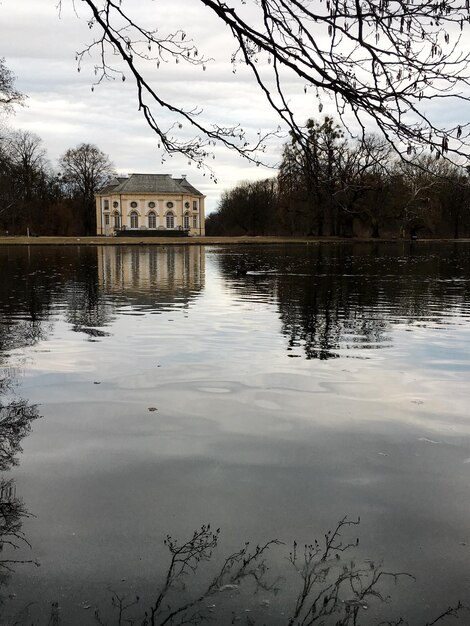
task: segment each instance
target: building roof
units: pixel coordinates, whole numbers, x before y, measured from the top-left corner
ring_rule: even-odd
[[[201,196],[204,195],[186,181],[186,177],[174,178],[167,174],[140,174],[134,173],[125,178],[121,177],[114,179],[96,195],[121,194],[149,193],[158,194],[189,194]]]

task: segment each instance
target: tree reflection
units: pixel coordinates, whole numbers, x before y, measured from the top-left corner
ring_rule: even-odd
[[[0,248],[0,263],[2,267],[2,281],[0,285],[0,352],[17,347],[30,346],[48,337],[58,310],[65,308],[67,320],[76,332],[82,332],[92,337],[107,335],[105,331],[99,330],[112,320],[113,308],[100,291],[98,276],[97,248],[53,247],[31,246],[26,249],[22,245]]]
[[[399,592],[399,583],[414,577],[406,572],[390,572],[374,562],[357,563],[353,555],[360,542],[350,531],[359,524],[359,520],[349,520],[345,517],[319,539],[302,546],[295,542],[289,547],[275,539],[252,547],[248,541],[238,550],[221,559],[215,556],[218,546],[220,529],[213,531],[209,525],[197,529],[188,540],[180,542],[168,535],[164,542],[169,552],[169,563],[158,591],[146,610],[139,608],[142,603],[140,597],[113,593],[111,604],[113,611],[107,622],[99,610],[95,611],[96,622],[102,626],[129,623],[142,626],[177,626],[215,623],[221,626],[238,623],[250,626],[271,624],[282,626],[357,626],[374,623],[384,626],[396,626],[408,624],[403,617],[388,617],[395,610],[390,593],[392,589]],[[444,610],[425,625],[448,623],[447,618],[458,618],[468,613],[468,608],[458,602]],[[418,622],[424,626],[424,619]]]
[[[13,553],[26,545],[31,547],[27,539],[22,531],[23,520],[30,516],[22,500],[16,496],[16,487],[13,480],[6,480],[0,477],[0,584],[6,584],[9,576],[13,571],[15,565],[28,563],[38,565],[38,562],[32,559],[14,558],[8,555]]]
[[[0,474],[0,585],[6,585],[17,564],[39,564],[35,560],[15,555],[18,551],[22,554],[21,549],[30,545],[22,530],[24,520],[29,514],[21,498],[17,497],[15,481]],[[22,451],[21,442],[31,429],[31,422],[39,417],[37,407],[29,404],[24,400],[16,400],[3,404],[0,396],[0,472],[6,472],[18,463],[18,454]],[[4,602],[0,595],[0,604]]]
[[[18,464],[17,454],[22,452],[21,443],[22,439],[31,431],[31,422],[39,417],[36,405],[29,405],[26,400],[19,399],[11,402],[3,406],[0,401],[0,471],[4,472],[9,470],[13,466]]]
[[[11,369],[4,369],[0,378],[0,472],[7,472],[14,466],[18,465],[18,455],[22,452],[21,441],[31,432],[31,423],[39,417],[37,406],[31,405],[24,399],[15,398],[5,402],[5,396],[7,392],[13,385]],[[0,584],[5,584],[16,563],[37,563],[31,559],[15,558],[15,552],[29,544],[22,530],[23,521],[29,514],[22,500],[16,494],[16,486],[13,479],[8,479],[2,474],[0,478]]]
[[[291,357],[301,352],[308,359],[327,360],[360,349],[380,348],[390,344],[393,325],[399,322],[411,324],[425,320],[439,323],[451,309],[457,312],[468,305],[470,294],[465,278],[470,271],[470,260],[461,248],[455,255],[455,244],[418,247],[413,244],[396,243],[392,244],[290,245],[275,248],[249,247],[226,251],[215,256],[226,281],[239,297],[249,300],[262,298],[277,305],[282,334],[287,337],[287,349]]]
[[[66,303],[66,319],[72,326],[72,331],[84,333],[91,339],[110,335],[102,328],[109,326],[114,317],[114,307],[106,299],[100,291],[96,250],[94,255],[87,255],[85,260],[78,266],[79,272],[75,279],[67,285],[63,295]]]

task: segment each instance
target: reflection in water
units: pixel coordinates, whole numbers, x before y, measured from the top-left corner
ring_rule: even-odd
[[[26,400],[17,396],[14,389],[18,386],[18,377],[21,370],[17,365],[10,365],[8,353],[26,346],[34,345],[45,337],[44,312],[50,306],[50,295],[46,289],[35,288],[37,267],[29,278],[23,277],[19,281],[19,276],[23,271],[24,256],[18,258],[14,255],[15,270],[11,271],[10,258],[3,250],[0,256],[2,271],[0,286],[3,302],[0,314],[0,516],[0,585],[6,585],[17,564],[38,563],[24,554],[22,550],[29,547],[29,543],[22,530],[24,520],[30,516],[21,498],[17,496],[15,480],[4,474],[19,464],[18,456],[22,451],[22,441],[31,431],[31,423],[39,417],[37,406],[31,404]],[[3,599],[0,595],[0,605],[3,605]]]
[[[470,314],[470,294],[468,277],[470,273],[470,259],[466,248],[457,244],[455,255],[447,248],[448,256],[442,257],[433,250],[429,252],[425,246],[398,244],[309,245],[302,248],[292,246],[280,247],[277,254],[272,254],[272,250],[260,249],[254,254],[249,250],[217,255],[221,270],[237,294],[248,299],[258,296],[277,303],[283,333],[288,339],[288,351],[296,356],[301,349],[307,359],[327,359],[345,355],[346,350],[378,348],[389,346],[391,325],[402,322],[413,324],[428,321],[439,323],[445,316]]]
[[[22,530],[23,522],[29,515],[21,499],[17,497],[15,481],[6,477],[2,474],[18,464],[18,454],[22,452],[21,441],[31,432],[31,422],[39,417],[37,407],[29,405],[27,401],[21,399],[17,399],[4,403],[1,393],[12,386],[12,381],[6,379],[10,376],[3,376],[0,371],[0,473],[0,527],[0,585],[6,585],[17,564],[33,563],[37,565],[36,561],[21,555],[23,548],[30,546]],[[0,595],[0,606],[4,602]],[[16,555],[18,550],[20,556]]]
[[[133,247],[111,246],[98,248],[90,247],[32,247],[27,249],[17,246],[0,248],[1,279],[0,284],[0,351],[6,351],[21,345],[32,345],[52,334],[53,319],[65,309],[66,318],[74,331],[86,334],[92,340],[109,335],[107,328],[116,318],[116,309],[132,303],[133,309],[157,312],[176,307],[186,307],[204,290],[205,262],[205,250],[203,246]]]
[[[0,299],[2,303],[0,311],[0,350],[6,350],[23,346],[29,346],[46,339],[53,331],[53,323],[56,315],[66,308],[75,330],[86,332],[95,325],[106,324],[109,317],[109,312],[98,294],[96,248],[79,248],[31,247],[26,249],[14,246],[0,248],[0,263],[2,280],[0,282]]]
[[[380,621],[381,626],[396,626],[408,624],[403,616],[391,616],[399,609],[394,602],[394,594],[402,584],[415,578],[407,572],[389,572],[371,559],[361,564],[356,563],[354,555],[359,543],[357,536],[351,533],[351,527],[359,525],[360,521],[351,521],[345,517],[322,537],[302,546],[295,541],[290,546],[273,539],[252,547],[248,541],[239,549],[220,559],[215,558],[219,540],[220,528],[213,532],[209,525],[203,526],[182,543],[168,534],[164,542],[169,552],[169,562],[161,586],[143,613],[141,597],[112,592],[112,603],[115,624],[129,623],[142,626],[189,625],[216,623],[220,626],[241,623],[249,626],[266,625],[268,619],[271,626],[363,626]],[[470,609],[458,601],[454,606],[444,607],[432,622],[421,622],[414,626],[428,626],[464,616]],[[96,609],[95,618],[101,626],[106,624],[101,618],[100,609]]]
[[[29,405],[28,402],[22,399],[17,399],[3,405],[0,397],[0,471],[4,472],[9,470],[18,463],[18,454],[22,452],[21,443],[22,439],[31,432],[31,422],[38,418],[38,411],[36,406]]]
[[[3,477],[0,477],[0,585],[7,585],[10,576],[14,571],[15,565],[22,564],[33,564],[38,565],[37,561],[30,559],[15,556],[17,550],[20,550],[29,544],[22,530],[23,522],[29,515],[21,499],[16,496],[16,487],[13,480],[7,480]],[[0,596],[0,607],[3,601],[1,594]]]
[[[204,288],[205,265],[205,252],[202,246],[135,247],[105,246],[98,249],[98,273],[100,290],[104,294],[116,296],[119,302],[132,300],[134,306],[149,308],[155,313],[161,308],[175,305],[184,306],[197,296]]]

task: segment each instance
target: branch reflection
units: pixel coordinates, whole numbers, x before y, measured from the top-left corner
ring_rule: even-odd
[[[95,609],[95,620],[101,625],[130,623],[141,626],[177,626],[215,623],[221,626],[232,624],[284,626],[365,626],[371,624],[395,626],[411,623],[424,625],[449,623],[447,618],[466,618],[469,608],[457,601],[427,621],[424,612],[416,613],[417,620],[408,623],[403,616],[392,617],[400,608],[399,596],[403,586],[415,579],[408,572],[392,572],[368,559],[362,563],[354,557],[359,545],[356,526],[361,522],[345,517],[321,537],[301,546],[295,541],[289,546],[274,539],[254,546],[247,542],[239,549],[223,557],[216,556],[221,529],[213,530],[208,524],[198,528],[187,540],[179,541],[168,534],[164,542],[169,552],[167,568],[153,598],[142,600],[139,596],[116,592],[112,594],[111,609],[105,616],[102,610]]]

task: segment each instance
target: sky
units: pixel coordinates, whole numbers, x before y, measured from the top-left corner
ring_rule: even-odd
[[[206,211],[211,212],[216,206],[222,192],[242,180],[263,178],[273,176],[286,137],[274,139],[268,146],[265,158],[270,167],[256,167],[227,149],[217,147],[215,160],[210,161],[217,184],[184,157],[176,155],[162,163],[162,151],[158,149],[158,140],[138,111],[135,86],[131,79],[104,82],[93,89],[95,58],[86,55],[79,73],[75,55],[93,41],[94,32],[87,25],[88,12],[82,2],[75,2],[76,14],[72,0],[64,0],[60,12],[57,6],[58,0],[0,0],[0,54],[16,76],[16,87],[27,96],[26,105],[7,119],[8,126],[34,132],[42,138],[51,164],[57,167],[59,157],[69,148],[84,142],[94,143],[109,156],[119,174],[126,175],[133,172],[185,174],[190,182],[207,196]],[[173,2],[143,1],[152,12],[141,16],[148,26],[158,25],[160,33],[168,32],[175,28],[183,28],[198,46],[200,53],[209,58],[205,71],[200,67],[180,67],[173,63],[163,64],[158,71],[150,65],[146,70],[153,84],[164,90],[167,97],[190,107],[197,106],[203,109],[202,116],[228,125],[241,123],[253,137],[260,130],[277,128],[278,120],[254,85],[252,79],[242,68],[234,75],[229,64],[234,45],[218,20],[194,0],[179,0]],[[293,96],[304,91],[302,86],[294,85]],[[174,120],[169,117],[162,126],[169,127]]]

